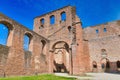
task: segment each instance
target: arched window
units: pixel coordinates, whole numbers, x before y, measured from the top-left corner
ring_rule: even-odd
[[[27,32],[24,36],[24,50],[29,51],[30,51],[30,44],[32,37],[32,35],[28,33]]]
[[[50,22],[51,26],[53,24],[55,24],[55,16],[53,15],[51,16],[50,17]]]
[[[32,35],[29,33],[25,33],[24,38],[24,47],[25,53],[24,54],[25,64],[25,68],[31,67],[30,66],[32,53],[31,50],[31,45]]]
[[[98,28],[97,30],[96,28],[96,34],[100,33],[99,32]]]
[[[106,58],[107,54],[105,49],[101,49],[101,54],[102,58]]]
[[[63,12],[61,14],[61,21],[66,21],[66,14],[67,13]]]
[[[40,18],[40,25],[39,29],[40,29],[44,28],[44,25],[45,21],[43,17],[41,20]]]
[[[44,19],[43,17],[40,21],[40,23],[44,25],[45,20]]]
[[[0,55],[0,65],[5,65],[6,61],[7,61],[8,55],[9,47],[7,47],[7,46],[11,46],[12,44],[11,45],[13,36],[13,32],[12,29],[13,31],[13,26],[9,23],[5,21],[0,21],[0,45],[1,43],[0,47],[2,47],[5,48],[3,49],[1,48],[0,51],[1,52]],[[3,46],[1,45],[7,45],[3,47]]]
[[[71,26],[68,26],[68,31],[71,32]]]
[[[108,29],[104,28],[104,32],[107,32],[107,30]]]
[[[5,21],[0,21],[0,40],[2,40],[2,41],[0,41],[1,43],[0,44],[10,46],[12,45],[12,39],[13,39],[13,25],[10,23]],[[4,40],[4,41],[3,40]]]
[[[29,48],[29,38],[26,34],[24,37],[24,50],[27,50],[28,52]]]
[[[8,28],[5,25],[2,24],[0,24],[0,43],[1,45],[6,45],[7,44],[7,38],[8,38]],[[7,57],[8,57],[8,47],[4,47],[5,49],[3,49],[1,48],[1,50],[0,51],[1,53],[0,53],[0,65],[4,65],[6,62],[7,61]],[[1,51],[1,50],[3,50]],[[0,46],[1,47],[1,46]],[[3,52],[2,52],[3,51]],[[7,53],[6,53],[7,52]]]
[[[0,44],[5,45],[7,44],[7,42],[9,31],[7,27],[3,24],[0,24]]]

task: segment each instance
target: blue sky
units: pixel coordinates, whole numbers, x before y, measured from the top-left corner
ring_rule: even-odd
[[[76,12],[78,16],[79,16],[81,20],[83,25],[82,27],[84,28],[88,26],[93,26],[99,24],[101,24],[107,22],[116,20],[120,20],[120,0],[0,0],[0,12],[15,20],[16,21],[25,26],[31,30],[33,30],[33,20],[36,16],[40,16],[41,15],[49,12],[63,7],[68,5],[75,6],[76,8]],[[0,44],[1,44],[5,45],[6,43],[8,30],[7,29],[4,25],[0,25]],[[28,45],[27,47],[28,41],[29,40],[26,36],[25,39],[24,39],[26,43],[24,43],[25,49],[28,49]]]
[[[58,9],[67,5],[76,6],[77,15],[80,17],[83,24],[83,27],[92,26],[94,25],[103,23],[116,20],[120,20],[120,0],[0,0],[0,12],[1,12],[11,18],[15,20],[21,24],[22,24],[32,30],[33,28],[33,21],[34,17],[38,16],[51,11]]]

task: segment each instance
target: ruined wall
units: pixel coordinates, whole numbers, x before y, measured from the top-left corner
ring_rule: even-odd
[[[5,75],[4,76],[5,73],[4,68],[6,64],[9,51],[9,47],[1,45],[0,46],[0,77],[4,77]]]
[[[62,37],[63,36],[67,38],[69,33],[68,28],[68,26],[72,26],[73,21],[72,17],[73,19],[75,15],[72,15],[76,12],[72,10],[75,8],[70,6],[65,6],[67,7],[62,8],[46,14],[39,16],[34,19],[34,31],[39,34],[43,35],[45,37],[49,38],[50,40],[54,40],[54,35],[56,39],[58,36],[60,40],[61,37],[62,39]],[[50,16],[54,16],[55,18],[55,23],[54,24],[50,24]],[[62,21],[61,18],[61,13],[62,13],[65,12],[66,14],[66,19]],[[44,24],[40,23],[41,18],[42,19],[44,19]],[[43,28],[39,28],[41,27],[42,24],[43,26]],[[61,33],[63,35],[61,36]]]
[[[49,13],[45,14],[41,16],[36,17],[34,20],[34,31],[37,32],[37,33],[42,35],[50,40],[50,50],[49,60],[52,60],[49,63],[49,67],[50,65],[49,69],[52,74],[53,70],[53,61],[54,55],[51,55],[55,53],[50,51],[54,51],[53,50],[53,45],[57,44],[55,43],[62,44],[62,42],[68,44],[70,49],[71,46],[73,33],[72,32],[72,27],[73,27],[72,25],[74,22],[76,12],[74,7],[68,6],[65,7],[60,9],[59,9]],[[55,16],[55,22],[54,24],[50,24],[50,16],[54,16],[53,15]],[[61,19],[61,14],[64,12],[66,15],[66,19],[64,20]],[[43,24],[40,23],[40,20],[43,19],[45,20],[45,23]],[[45,26],[42,29],[41,27],[40,29],[41,25]],[[71,59],[67,59],[67,62],[70,62],[70,60]],[[68,71],[69,70],[70,71],[70,66],[66,66],[69,67]],[[65,52],[64,54],[66,55],[67,53]],[[69,54],[69,58],[70,58],[70,53]],[[70,27],[70,29],[67,28]],[[62,47],[64,47],[63,45]],[[61,50],[60,48],[59,50]],[[70,50],[68,51],[70,52]]]
[[[76,42],[77,43],[73,44],[76,48],[76,52],[73,53],[73,67],[74,65],[73,70],[74,68],[73,72],[74,74],[79,75],[83,75],[84,73],[89,71],[89,64],[90,66],[89,62],[90,64],[89,59],[89,51],[87,51],[88,47],[88,45],[87,41],[84,40],[82,35],[83,35],[81,22],[79,18],[76,16],[74,27],[76,28],[75,37],[76,35]]]
[[[32,31],[31,31],[18,23],[2,14],[0,14],[0,23],[5,25],[9,30],[9,34],[7,43],[6,48],[3,49],[6,49],[8,45],[9,49],[9,52],[6,54],[8,54],[6,64],[5,63],[4,67],[0,67],[1,70],[4,70],[5,74],[5,75],[9,76],[10,75],[23,75],[39,73],[44,73],[48,72],[47,68],[48,70],[47,61],[48,61],[47,58],[48,50],[47,52],[49,41],[45,38]],[[23,47],[24,41],[24,36],[27,35],[30,37],[29,51],[27,52],[25,51]],[[46,41],[46,46],[44,55],[43,55],[41,51],[42,51],[42,45],[43,45],[41,41],[42,40]],[[30,64],[29,67],[25,67],[25,66],[26,54],[28,58],[26,59],[30,59],[28,63]],[[8,50],[6,50],[2,51],[3,47],[0,47],[0,54],[4,54],[3,53]],[[32,55],[27,55],[27,54],[31,54]],[[44,59],[42,59],[43,57],[44,56]]]
[[[49,13],[45,14],[41,16],[36,17],[34,20],[34,31],[37,33],[42,35],[50,40],[50,55],[49,59],[51,60],[49,65],[50,66],[49,69],[51,73],[53,72],[53,68],[54,64],[53,66],[54,56],[55,50],[53,49],[53,45],[62,44],[62,42],[67,44],[69,45],[69,49],[68,54],[69,52],[69,60],[68,58],[66,62],[69,62],[69,66],[66,67],[69,67],[68,72],[71,74],[78,75],[83,73],[84,72],[89,71],[85,69],[88,69],[87,65],[89,65],[89,63],[90,62],[85,61],[88,63],[86,66],[84,62],[85,60],[89,60],[88,57],[89,56],[85,56],[83,46],[84,48],[83,44],[84,46],[82,35],[82,30],[81,23],[79,19],[76,15],[76,9],[74,7],[70,6],[67,6],[62,8]],[[51,16],[54,15],[55,17],[55,24],[50,24],[50,16]],[[61,18],[61,13],[64,12],[66,13],[66,20],[62,21]],[[41,19],[44,19],[44,24],[40,23]],[[42,25],[42,29],[41,27]]]
[[[3,65],[6,63],[7,55],[8,57],[9,47],[1,45],[0,46],[0,54],[1,52],[0,57],[0,64]]]
[[[82,29],[81,20],[77,17],[75,8],[70,6],[66,6],[66,7],[59,9],[35,18],[34,21],[34,31],[32,31],[28,29],[11,19],[7,17],[2,14],[0,14],[0,23],[6,25],[9,30],[9,34],[6,46],[0,45],[0,57],[2,57],[4,53],[5,55],[4,59],[5,63],[4,65],[0,64],[0,76],[3,75],[8,75],[6,76],[13,75],[28,75],[42,73],[53,73],[54,69],[54,61],[58,61],[59,63],[59,59],[62,59],[66,68],[68,73],[76,75],[79,75],[88,72],[93,70],[93,61],[95,61],[96,62],[98,67],[97,68],[98,71],[102,71],[101,68],[101,62],[104,58],[109,60],[111,62],[110,66],[111,66],[110,72],[116,70],[116,61],[120,59],[119,55],[120,49],[120,41],[119,43],[120,37],[120,21],[117,21],[99,25]],[[30,38],[29,49],[30,50],[25,51],[23,47],[24,37],[26,35]],[[54,24],[50,24],[50,19],[51,15],[55,17],[55,22]],[[66,19],[65,20],[61,20],[61,13],[63,13],[63,11],[66,15]],[[58,59],[55,57],[58,52],[58,55],[62,53],[63,57],[64,58],[59,58],[57,55]],[[106,51],[106,55],[103,56],[103,54],[101,51],[104,49]],[[44,19],[43,23],[40,19]]]
[[[120,21],[113,21],[115,22],[111,22],[104,24],[92,27],[85,28],[84,31],[84,39],[88,40],[89,48],[90,58],[91,70],[92,72],[93,66],[93,61],[96,61],[97,63],[98,68],[98,72],[101,72],[102,71],[101,67],[102,68],[101,64],[102,60],[103,59],[105,58],[109,60],[110,62],[110,71],[112,71],[112,72],[117,70],[116,64],[117,60],[120,60],[119,51],[120,53],[120,35],[119,37],[120,31]],[[102,49],[105,49],[106,51],[106,55],[103,55]],[[103,29],[106,28],[106,30]],[[97,30],[99,31],[96,31]]]

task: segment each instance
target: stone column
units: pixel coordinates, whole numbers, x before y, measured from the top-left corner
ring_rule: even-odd
[[[53,63],[54,57],[53,50],[50,50],[49,53],[49,73],[53,73],[53,65],[54,67]]]
[[[10,38],[12,38],[12,42],[10,43],[12,43],[10,48],[7,61],[6,68],[6,75],[23,75],[24,73],[23,69],[24,71],[23,67],[24,69],[24,57],[23,44],[24,32],[17,26],[19,25],[14,25],[17,27],[14,29],[14,33],[11,33],[14,35]]]

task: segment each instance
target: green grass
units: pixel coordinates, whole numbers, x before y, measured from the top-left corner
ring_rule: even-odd
[[[43,75],[34,76],[30,76],[16,77],[10,77],[4,78],[0,78],[0,80],[77,80],[75,78],[71,78],[61,77],[49,74],[45,74]]]

